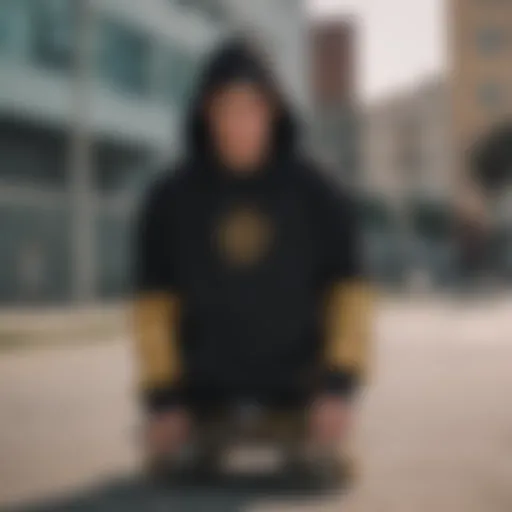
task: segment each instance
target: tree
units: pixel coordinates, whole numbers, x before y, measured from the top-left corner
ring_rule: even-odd
[[[482,187],[488,191],[493,192],[497,191],[512,181],[512,120],[499,124],[490,130],[488,135],[479,140],[472,149],[470,155],[470,163],[473,175],[475,179]]]

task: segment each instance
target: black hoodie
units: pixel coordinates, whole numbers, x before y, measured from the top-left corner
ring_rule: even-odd
[[[177,349],[171,353],[180,360],[180,369],[164,384],[161,380],[145,386],[145,398],[152,409],[197,397],[226,400],[247,398],[266,400],[310,394],[318,387],[349,394],[354,388],[359,377],[353,368],[327,367],[323,357],[325,337],[322,309],[329,286],[359,277],[358,233],[354,207],[348,195],[327,182],[299,152],[296,123],[265,64],[246,43],[236,41],[223,46],[211,59],[199,83],[198,92],[187,121],[186,140],[187,153],[184,162],[168,172],[152,186],[141,210],[136,251],[136,292],[139,298],[152,295],[179,298],[179,311],[165,328],[176,333]],[[249,177],[240,178],[226,171],[215,155],[204,119],[204,103],[211,93],[236,81],[249,81],[256,84],[277,102],[278,114],[274,126],[272,154],[266,166]]]

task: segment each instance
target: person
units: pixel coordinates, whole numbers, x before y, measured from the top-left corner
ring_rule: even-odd
[[[302,407],[308,412],[311,438],[323,444],[336,443],[349,426],[355,397],[365,378],[370,320],[370,294],[362,272],[360,232],[355,201],[349,193],[331,183],[303,153],[299,143],[298,124],[265,60],[251,44],[238,39],[227,42],[214,52],[204,71],[186,123],[185,158],[149,186],[139,214],[136,240],[134,316],[142,401],[148,417],[148,448],[152,454],[177,450],[190,433],[195,411],[248,401],[270,407]]]

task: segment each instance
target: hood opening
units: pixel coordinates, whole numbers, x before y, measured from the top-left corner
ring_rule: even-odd
[[[273,128],[272,143],[273,151],[275,156],[288,155],[294,152],[296,148],[298,129],[297,122],[282,92],[277,85],[276,80],[264,57],[248,42],[240,39],[233,39],[224,43],[210,56],[202,73],[199,77],[198,84],[185,119],[185,147],[188,157],[194,158],[203,155],[211,155],[213,150],[211,139],[205,116],[205,105],[211,95],[226,86],[240,82],[247,82],[257,85],[276,106],[277,110]]]

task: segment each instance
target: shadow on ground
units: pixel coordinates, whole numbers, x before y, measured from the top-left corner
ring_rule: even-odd
[[[290,490],[288,486],[270,485],[266,482],[254,481],[245,481],[241,484],[231,482],[221,483],[214,486],[205,484],[188,484],[180,486],[168,486],[156,485],[137,477],[129,477],[115,480],[98,488],[85,491],[78,495],[43,503],[26,505],[4,510],[1,512],[108,512],[119,510],[124,512],[137,511],[152,512],[168,511],[191,512],[243,512],[270,500],[277,501],[287,501],[290,497],[308,500],[318,496],[319,491],[304,491]]]

